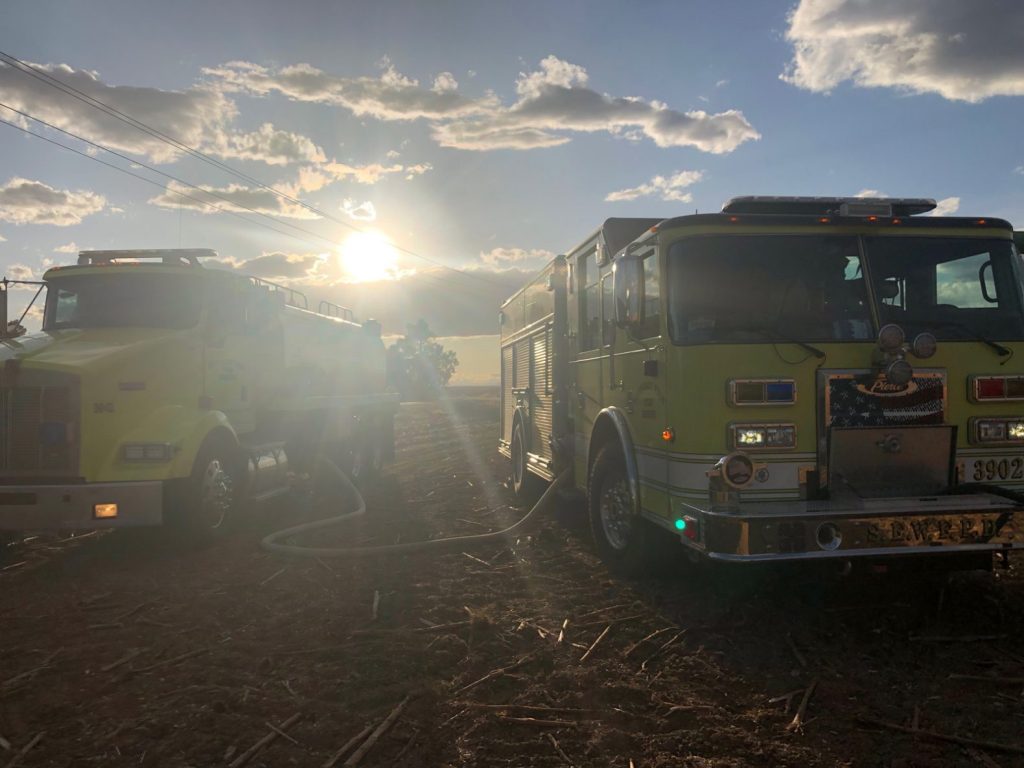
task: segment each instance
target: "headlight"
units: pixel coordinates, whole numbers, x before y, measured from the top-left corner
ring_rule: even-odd
[[[1016,418],[976,418],[971,420],[971,431],[972,441],[976,443],[1024,443],[1024,419]]]
[[[756,450],[775,449],[790,449],[796,447],[796,427],[792,424],[732,424],[729,428],[730,445],[732,449]]]
[[[173,457],[174,447],[167,443],[134,443],[122,445],[122,459],[127,462],[159,462],[168,461]]]

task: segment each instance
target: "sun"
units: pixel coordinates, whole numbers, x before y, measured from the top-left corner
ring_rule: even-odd
[[[370,282],[396,279],[399,275],[398,264],[398,254],[388,238],[382,233],[373,230],[351,233],[338,248],[339,263],[346,278],[352,282]]]

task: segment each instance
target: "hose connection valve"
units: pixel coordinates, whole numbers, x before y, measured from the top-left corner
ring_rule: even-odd
[[[710,504],[713,511],[734,513],[739,511],[740,491],[748,486],[766,469],[766,465],[756,463],[745,453],[737,451],[723,457],[708,471]]]

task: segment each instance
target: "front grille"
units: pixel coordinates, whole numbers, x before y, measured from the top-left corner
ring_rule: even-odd
[[[74,475],[78,468],[78,426],[79,414],[77,381],[72,377],[34,371],[21,371],[15,381],[0,388],[0,474],[7,477],[21,476]]]
[[[917,372],[907,385],[900,387],[890,384],[884,376],[870,373],[828,373],[825,383],[825,426],[846,427],[897,426],[942,424],[945,418],[946,396],[945,374],[937,372]]]

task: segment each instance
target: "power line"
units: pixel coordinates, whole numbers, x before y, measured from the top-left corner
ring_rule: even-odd
[[[159,182],[121,167],[42,135],[9,121],[0,118],[0,123],[16,129],[22,132],[65,150],[166,191],[166,187]],[[257,220],[252,219],[237,212],[221,207],[195,196],[176,190],[174,193],[235,217],[249,224],[255,224],[314,247],[318,247],[316,243],[308,239]],[[444,278],[425,272],[419,272],[417,278],[431,281],[445,288],[468,294],[468,290],[450,285]],[[333,245],[334,240],[297,226],[282,222],[300,231]],[[70,136],[75,137],[72,133],[59,129],[55,129]],[[501,285],[496,281],[487,281],[495,286]],[[93,144],[86,139],[80,139],[88,144]],[[265,218],[271,218],[264,215],[257,213]]]
[[[366,232],[362,228],[324,211],[300,199],[287,194],[250,176],[163,132],[52,76],[48,72],[1,50],[0,58],[20,72],[36,79],[150,136],[177,149],[259,187],[287,201],[300,206],[326,219],[336,222],[357,232]],[[497,281],[463,271],[392,243],[392,248],[401,253],[475,280],[497,285]],[[76,137],[90,144],[87,140]],[[209,190],[202,190],[210,195]],[[112,152],[105,147],[99,147]]]
[[[0,119],[0,122],[18,130],[105,166],[143,181],[166,191],[165,185],[141,175],[93,156],[40,134],[34,132],[7,120]],[[247,223],[260,225],[286,236],[299,240],[310,245],[315,245],[311,241],[259,221],[253,220],[234,211],[229,210],[183,192],[175,191],[177,194],[241,219]],[[334,242],[327,238],[311,233],[327,242]]]
[[[79,135],[56,126],[35,116],[0,102],[0,108],[5,108],[22,116],[88,145],[111,154],[133,164],[188,187],[221,200],[233,206],[243,209],[261,217],[316,237],[330,243],[335,244],[334,240],[321,235],[287,221],[280,221],[256,209],[244,205],[214,191],[189,182],[181,178],[160,170],[117,151],[87,139]],[[199,200],[205,204],[224,212],[229,211],[206,201]],[[29,132],[35,136],[46,139],[42,135]],[[161,183],[156,185],[160,187],[166,189]],[[63,144],[57,145],[70,149]],[[17,128],[16,124],[7,123]],[[112,166],[121,170],[119,166]],[[176,190],[175,194],[182,194]]]

